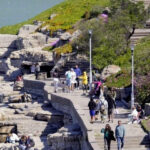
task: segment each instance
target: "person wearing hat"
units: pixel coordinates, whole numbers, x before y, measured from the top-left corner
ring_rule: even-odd
[[[71,83],[71,91],[74,91],[74,86],[76,82],[76,73],[75,73],[73,68],[71,68],[71,81],[70,79]]]
[[[88,84],[88,80],[87,73],[85,72],[83,72],[83,75],[78,78],[82,79],[83,92],[84,94],[84,90],[87,94]]]

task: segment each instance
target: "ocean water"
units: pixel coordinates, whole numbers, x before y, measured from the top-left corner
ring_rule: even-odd
[[[0,0],[0,27],[8,25],[12,25],[29,19],[35,16],[41,12],[47,9],[52,7],[57,4],[65,0]]]

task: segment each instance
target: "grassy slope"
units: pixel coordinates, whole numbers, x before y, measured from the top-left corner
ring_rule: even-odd
[[[36,20],[45,21],[45,24],[50,25],[50,30],[64,29],[68,29],[72,27],[72,25],[76,23],[77,21],[81,19],[82,15],[84,14],[86,10],[88,10],[94,5],[108,6],[109,0],[65,0],[65,1],[57,5],[52,8],[48,9],[47,10],[32,18],[24,22],[19,23],[15,25],[9,26],[7,26],[0,28],[0,33],[3,34],[17,34],[20,27],[24,25],[25,24],[32,24],[33,20]],[[51,21],[48,19],[50,15],[51,14],[54,13],[59,14]]]

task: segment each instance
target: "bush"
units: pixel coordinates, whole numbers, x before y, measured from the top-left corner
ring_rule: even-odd
[[[106,84],[109,88],[110,87],[114,87],[118,88],[127,87],[131,84],[131,77],[130,73],[126,70],[123,70],[118,73],[114,75],[111,75],[108,79],[107,77]]]
[[[54,52],[56,52],[56,54],[58,57],[62,54],[71,53],[72,51],[72,46],[69,44],[65,44],[64,46],[60,47],[54,49]]]

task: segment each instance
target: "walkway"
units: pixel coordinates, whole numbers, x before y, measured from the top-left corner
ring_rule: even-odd
[[[144,137],[147,137],[146,133],[144,132],[139,124],[133,124],[129,125],[127,124],[128,122],[127,116],[130,112],[130,110],[125,107],[121,101],[118,101],[117,103],[117,107],[119,111],[119,115],[115,115],[114,123],[110,123],[111,126],[114,131],[115,128],[118,120],[122,120],[123,125],[124,124],[126,130],[125,149],[123,150],[149,150],[142,144],[147,144],[147,140],[144,139]],[[72,93],[56,93],[56,95],[69,99],[73,102],[73,104],[80,106],[80,107],[84,113],[84,114],[89,122],[90,120],[90,119],[88,107],[89,98],[87,96],[83,95],[82,96],[82,91],[78,90],[76,90]],[[95,122],[95,123],[90,125],[92,129],[94,132],[96,140],[95,142],[99,145],[100,149],[102,150],[104,149],[103,142],[103,136],[100,132],[101,129],[105,127],[105,124],[100,123],[100,120],[96,121]],[[116,142],[113,142],[112,145],[112,150],[116,150],[117,149],[116,144]],[[144,140],[144,143],[141,142]]]

